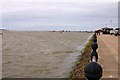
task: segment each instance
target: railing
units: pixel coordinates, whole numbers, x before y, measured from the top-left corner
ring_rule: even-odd
[[[102,76],[103,71],[101,65],[97,63],[98,59],[98,54],[96,50],[98,49],[97,39],[96,32],[93,36],[93,42],[91,46],[91,47],[93,51],[91,53],[91,59],[89,63],[85,66],[84,71],[85,75],[87,80],[99,80]]]

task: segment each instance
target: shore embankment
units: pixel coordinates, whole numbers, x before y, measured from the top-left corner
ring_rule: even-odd
[[[70,72],[69,79],[71,80],[75,80],[73,79],[80,78],[78,79],[82,78],[85,78],[84,73],[84,68],[86,64],[90,61],[90,54],[92,50],[91,47],[92,42],[93,38],[93,35],[88,42],[83,50],[82,51],[80,56],[79,54],[77,61],[76,61],[72,71]]]

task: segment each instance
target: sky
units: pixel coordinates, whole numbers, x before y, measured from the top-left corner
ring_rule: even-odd
[[[91,0],[91,2],[86,0],[77,0],[75,1],[71,0],[67,1],[59,0],[53,1],[55,0],[50,1],[46,0],[45,1],[39,0],[23,0],[25,1],[19,0],[18,1],[12,0],[2,0],[0,4],[1,4],[0,9],[0,24],[1,28],[13,30],[64,30],[83,31],[89,31],[99,29],[106,26],[115,28],[116,27],[118,26],[118,1],[116,0],[105,0],[101,1],[95,0]]]

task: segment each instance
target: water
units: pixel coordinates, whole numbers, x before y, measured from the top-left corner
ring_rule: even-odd
[[[2,63],[3,67],[2,74],[3,77],[20,78],[66,78],[71,70],[71,68],[79,55],[80,55],[81,50],[84,48],[86,43],[90,37],[92,33],[78,32],[67,32],[63,33],[57,32],[48,32],[30,31],[4,31],[3,40],[3,48]]]

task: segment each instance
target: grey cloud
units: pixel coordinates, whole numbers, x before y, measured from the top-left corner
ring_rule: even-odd
[[[26,3],[20,4],[8,5],[3,8],[4,9],[3,16],[3,22],[4,26],[31,26],[31,25],[34,26],[46,25],[46,26],[51,24],[54,25],[61,25],[59,24],[66,25],[71,24],[75,25],[78,24],[80,29],[87,29],[83,27],[81,26],[90,26],[88,25],[95,26],[100,26],[100,25],[108,23],[108,20],[112,19],[115,24],[117,23],[117,16],[118,18],[117,11],[117,3],[98,3],[92,2],[94,3],[81,3],[71,2],[65,3],[67,2],[61,3],[56,2],[58,3],[52,2],[54,3],[50,2],[52,3]],[[72,29],[71,26],[70,28]],[[78,28],[77,26],[76,29]],[[24,27],[20,27],[22,28]],[[39,29],[41,29],[40,27]],[[32,27],[31,28],[32,30]],[[48,28],[49,30],[49,27]]]

